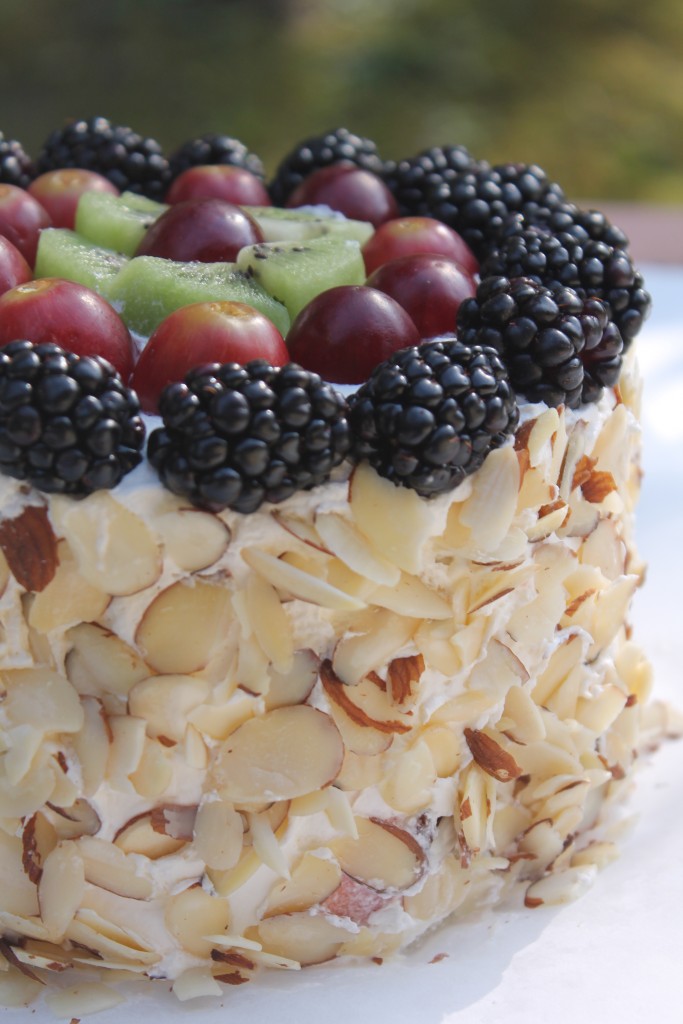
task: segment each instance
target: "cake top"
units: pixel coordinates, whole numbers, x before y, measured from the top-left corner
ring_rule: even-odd
[[[116,485],[144,457],[146,433],[140,410],[163,417],[147,438],[147,454],[163,485],[201,507],[249,512],[325,482],[343,461],[368,461],[385,477],[427,498],[454,488],[515,431],[520,400],[578,409],[618,385],[622,357],[649,312],[650,300],[621,231],[599,212],[581,209],[536,165],[517,163],[491,166],[458,145],[435,147],[399,161],[383,160],[374,143],[342,128],[302,142],[286,155],[267,184],[262,162],[236,139],[211,133],[185,143],[167,158],[155,141],[99,117],[69,123],[51,133],[34,164],[16,140],[0,139],[0,470],[45,491],[79,496]],[[348,398],[333,385],[354,385]]]

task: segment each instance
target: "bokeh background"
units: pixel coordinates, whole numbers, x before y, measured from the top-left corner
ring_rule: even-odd
[[[676,0],[400,0],[4,0],[0,0],[0,130],[21,140],[33,156],[50,130],[68,118],[101,114],[158,139],[167,150],[204,131],[221,131],[238,137],[263,158],[269,172],[299,138],[342,125],[375,139],[385,157],[409,156],[430,145],[459,142],[488,161],[517,160],[540,163],[571,197],[683,204],[683,4]]]

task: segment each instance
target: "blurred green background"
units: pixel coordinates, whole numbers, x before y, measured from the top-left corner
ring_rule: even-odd
[[[158,139],[167,150],[204,131],[219,131],[239,137],[263,158],[269,171],[300,138],[342,125],[375,139],[383,156],[398,158],[435,144],[462,142],[477,156],[491,161],[516,160],[540,163],[571,197],[675,203],[683,201],[683,3],[671,0],[317,0],[1,0],[0,64],[1,128],[35,155],[48,132],[67,118],[101,114]]]

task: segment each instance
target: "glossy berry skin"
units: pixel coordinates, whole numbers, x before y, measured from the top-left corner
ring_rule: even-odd
[[[236,205],[251,205],[258,206],[271,205],[270,196],[265,186],[258,177],[246,169],[227,164],[215,164],[188,168],[175,179],[168,190],[165,201],[171,204],[191,199],[204,198],[217,198]]]
[[[470,275],[478,274],[479,266],[478,261],[469,247],[453,229],[433,218],[415,216],[392,219],[379,226],[374,234],[363,246],[363,254],[367,275],[372,274],[377,268],[390,261],[405,256],[427,253],[442,255],[456,262]]]
[[[289,197],[286,204],[290,208],[321,204],[338,211],[353,219],[369,222],[376,227],[398,215],[398,207],[394,198],[385,184],[377,175],[350,164],[341,163],[322,168],[303,180]]]
[[[263,234],[255,221],[235,205],[213,198],[184,200],[172,206],[151,225],[136,252],[137,256],[145,255],[186,262],[233,262],[240,248],[263,241]]]
[[[390,297],[373,288],[349,285],[335,287],[319,294],[298,314],[288,333],[287,342],[291,358],[329,382],[352,384],[363,383],[377,364],[399,349],[420,342],[419,333],[414,323],[402,307]]]
[[[20,251],[32,268],[35,263],[39,234],[43,228],[52,226],[51,217],[45,209],[36,199],[23,189],[10,184],[0,184],[0,235],[4,236]]]
[[[131,379],[131,385],[137,392],[144,412],[158,413],[158,399],[164,387],[174,381],[181,381],[192,368],[205,363],[232,362],[243,364],[256,358],[265,359],[271,366],[281,366],[289,361],[289,354],[282,336],[270,320],[246,304],[226,301],[190,304],[177,310],[160,323],[141,352]]]
[[[103,176],[95,172],[76,168],[67,168],[46,172],[38,177],[28,186],[28,191],[47,211],[51,218],[53,227],[74,229],[77,204],[84,193],[93,191],[115,195],[119,195],[119,189]]]
[[[26,339],[35,343],[52,342],[79,355],[98,355],[109,361],[119,373],[124,382],[128,381],[133,365],[133,346],[129,331],[112,306],[94,291],[80,284],[57,278],[43,278],[19,285],[0,296],[0,345],[5,345],[16,339]]]
[[[31,280],[33,276],[31,268],[19,250],[6,238],[0,235],[0,295],[17,286]]]
[[[376,288],[395,299],[407,312],[415,324],[422,339],[430,338],[454,331],[458,309],[463,301],[476,293],[476,285],[474,279],[462,270],[458,264],[448,258],[428,253],[421,253],[395,259],[378,268],[367,280],[368,286]]]

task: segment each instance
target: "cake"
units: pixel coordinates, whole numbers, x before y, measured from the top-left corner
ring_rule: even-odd
[[[169,980],[180,1000],[211,994],[253,978],[262,967],[294,968],[350,957],[376,959],[393,955],[453,915],[513,898],[531,908],[579,896],[614,854],[613,825],[647,729],[650,666],[630,634],[629,606],[644,573],[634,542],[634,512],[640,483],[639,376],[632,342],[649,305],[621,233],[598,214],[578,210],[535,167],[475,165],[461,147],[445,147],[384,171],[401,214],[434,215],[459,228],[481,262],[481,280],[460,307],[457,332],[391,353],[346,399],[311,370],[255,362],[198,369],[163,393],[160,418],[146,419],[148,458],[136,399],[105,362],[60,354],[40,340],[10,344],[1,357],[0,618],[2,626],[0,804],[0,947],[21,1002],[63,971]],[[48,377],[77,382],[120,411],[118,467],[105,487],[98,460],[56,486],[52,469],[34,480],[7,443],[9,388],[29,362],[36,395]],[[185,444],[232,436],[217,425],[216,395],[242,396],[251,419],[265,406],[284,416],[295,391],[308,410],[294,431],[325,423],[325,443],[309,441],[287,481],[222,491],[213,461],[191,460]],[[271,193],[298,186],[302,153],[314,154],[306,175],[328,163],[329,140],[285,160]],[[458,183],[487,198],[488,221],[473,222],[456,202]],[[379,170],[367,140],[358,140],[357,165]],[[450,211],[433,182],[450,183]]]

